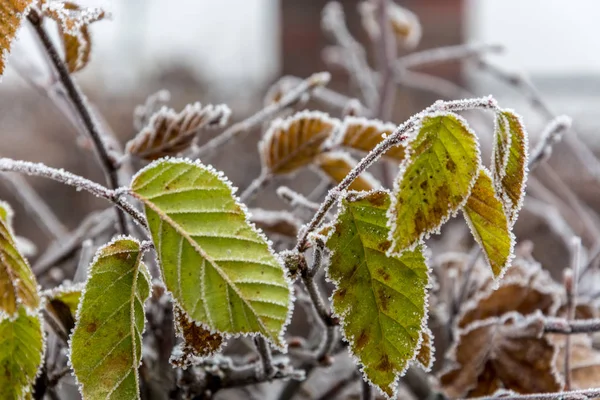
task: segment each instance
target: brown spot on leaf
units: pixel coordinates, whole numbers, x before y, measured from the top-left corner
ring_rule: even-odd
[[[90,323],[86,326],[86,331],[89,333],[94,333],[97,329],[97,325],[95,321]]]
[[[448,159],[446,163],[446,169],[453,173],[456,171],[456,166],[455,162],[451,159]]]
[[[429,181],[425,180],[420,184],[421,189],[425,190],[428,186],[428,182]]]
[[[377,271],[378,275],[380,275],[384,281],[388,281],[390,278],[391,277],[389,273],[382,268],[379,268]]]
[[[390,296],[382,289],[381,289],[377,291],[377,294],[380,308],[384,311],[388,311]]]
[[[380,371],[390,371],[392,368],[392,366],[387,355],[385,354],[384,354],[374,368]]]
[[[373,206],[380,207],[378,206],[383,206],[385,205],[388,198],[388,194],[386,192],[382,191],[378,191],[371,193],[369,196],[369,200]]]
[[[357,340],[356,341],[356,346],[358,350],[360,350],[364,348],[368,342],[370,338],[370,336],[366,331],[366,329],[363,329],[360,334]]]
[[[387,251],[391,246],[391,241],[387,240],[384,241],[378,244],[378,249],[383,252]]]

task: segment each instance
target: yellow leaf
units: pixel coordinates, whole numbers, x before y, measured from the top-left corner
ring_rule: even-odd
[[[263,140],[259,143],[259,147],[263,168],[273,174],[285,174],[290,173],[313,162],[315,157],[322,151],[321,147],[339,125],[339,120],[330,117],[322,112],[310,111],[302,111],[285,120],[279,119],[273,121]]]
[[[336,138],[336,144],[366,153],[371,151],[375,146],[384,140],[385,136],[389,135],[395,131],[396,125],[375,120],[370,120],[358,117],[346,117]],[[384,155],[389,158],[398,161],[402,161],[405,157],[405,148],[400,144],[389,149]]]
[[[28,7],[32,2],[32,0],[0,0],[0,77],[4,71],[5,61],[6,57],[10,50],[11,45],[14,38]]]
[[[336,184],[341,182],[355,166],[358,163],[346,153],[342,152],[328,152],[318,155],[315,161],[316,166],[328,177]],[[380,186],[380,185],[370,173],[364,172],[354,180],[348,188],[349,190],[364,191],[368,191]]]

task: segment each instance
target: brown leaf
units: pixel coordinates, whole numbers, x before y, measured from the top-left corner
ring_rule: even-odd
[[[62,37],[65,54],[65,61],[69,70],[71,73],[76,72],[84,68],[88,63],[90,59],[91,47],[91,39],[88,28],[84,26],[80,30],[75,36],[67,33],[63,33]]]
[[[298,231],[302,223],[302,222],[289,212],[279,211],[272,211],[260,209],[252,209],[250,212],[250,221],[254,223],[259,228],[267,232],[294,238],[297,237]]]
[[[422,32],[420,22],[417,16],[409,10],[400,6],[394,2],[389,2],[388,9],[388,17],[392,26],[392,30],[398,43],[407,48],[414,48],[420,40]],[[359,4],[359,11],[361,14],[363,26],[371,38],[377,39],[380,35],[380,25],[377,18],[377,8],[374,2],[364,1]]]
[[[427,328],[422,332],[422,341],[418,352],[415,359],[415,363],[426,371],[430,371],[432,367],[435,360],[434,353],[434,347],[432,342],[433,336],[431,329]]]
[[[285,174],[293,172],[302,167],[309,165],[322,150],[322,146],[339,125],[339,120],[330,117],[322,112],[312,111],[302,111],[287,119],[278,119],[272,122],[269,129],[259,144],[259,150],[261,157],[263,168],[274,174]]]
[[[570,365],[571,377],[571,385],[573,390],[582,389],[586,389],[598,387],[598,380],[600,376],[600,352],[592,347],[592,339],[587,335],[571,335]],[[559,371],[564,371],[565,351],[564,342],[565,344],[565,335],[555,335],[553,340],[561,346],[559,354],[557,358],[556,366]]]
[[[178,350],[170,360],[173,365],[184,368],[192,363],[194,357],[208,357],[220,351],[223,343],[223,337],[217,332],[213,333],[201,326],[197,325],[194,321],[190,319],[187,313],[178,306],[174,304],[173,308],[175,321],[176,333],[183,339],[183,343],[179,346]]]
[[[389,123],[357,117],[346,117],[335,139],[335,144],[363,152],[369,152],[387,136],[395,131],[396,125]],[[397,161],[402,161],[405,156],[405,147],[398,145],[389,149],[384,155],[387,157]]]
[[[0,76],[3,75],[6,58],[10,50],[11,45],[14,38],[28,7],[32,2],[32,0],[0,0]]]
[[[544,320],[540,313],[525,318],[517,313],[509,313],[500,318],[491,318],[473,323],[460,332],[457,343],[450,353],[450,357],[456,364],[441,374],[440,380],[444,391],[450,398],[490,395],[500,388],[509,389],[519,393],[556,392],[562,389],[562,380],[555,367],[558,348],[543,334]]]
[[[200,102],[187,105],[179,114],[167,107],[163,107],[151,117],[148,125],[126,144],[126,152],[147,160],[154,160],[166,156],[175,155],[187,149],[192,143],[197,133],[203,129],[213,127],[220,127],[227,123],[230,113],[229,107],[222,105],[209,105],[202,107]]]
[[[315,161],[315,165],[334,183],[340,183],[354,167],[358,163],[345,152],[335,151],[331,151],[317,155]],[[381,186],[379,182],[370,174],[365,171],[352,182],[348,188],[349,190],[364,191],[368,191]]]

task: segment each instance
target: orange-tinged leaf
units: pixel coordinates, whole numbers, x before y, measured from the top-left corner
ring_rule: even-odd
[[[515,222],[523,201],[528,170],[527,166],[528,160],[528,136],[520,116],[509,110],[503,110],[496,115],[495,144],[492,156],[492,174],[497,193],[503,202],[505,211],[511,224]]]
[[[323,153],[318,155],[315,160],[315,164],[326,176],[330,178],[333,183],[340,183],[354,167],[358,163],[346,153],[337,151]],[[366,172],[363,172],[352,182],[348,188],[349,190],[364,191],[368,191],[380,186],[379,182],[370,174]]]
[[[84,68],[88,63],[90,59],[91,47],[91,38],[87,27],[83,27],[75,36],[64,32],[62,37],[65,54],[65,61],[69,70],[71,73],[76,72]]]
[[[341,146],[346,147],[363,152],[369,152],[378,144],[384,140],[385,136],[389,135],[395,131],[396,125],[389,123],[357,117],[346,117],[343,121],[342,125],[335,139],[336,144]],[[384,155],[388,158],[398,161],[402,161],[405,157],[405,148],[401,145],[397,145],[390,148]]]
[[[312,163],[317,155],[321,153],[323,144],[339,126],[339,120],[330,117],[322,112],[312,111],[302,111],[285,120],[279,119],[272,122],[259,146],[263,168],[271,174],[285,174],[293,172]]]
[[[430,371],[432,367],[435,360],[434,354],[433,339],[433,335],[430,329],[428,328],[422,332],[422,339],[419,350],[413,363],[421,367],[426,371]]]
[[[413,48],[420,42],[422,31],[419,19],[414,13],[392,1],[388,3],[387,11],[389,22],[397,42],[401,45],[407,48]],[[379,38],[381,32],[377,15],[377,7],[374,2],[364,1],[359,4],[359,11],[361,14],[363,26],[371,38]]]
[[[209,105],[203,106],[198,102],[188,105],[179,113],[167,107],[163,107],[151,117],[147,125],[125,146],[128,153],[147,160],[154,160],[166,156],[178,154],[190,147],[198,132],[204,129],[223,126],[228,120],[231,111],[226,105]]]
[[[27,9],[32,2],[32,0],[0,0],[0,77],[4,71],[6,57],[10,50],[13,39],[14,41],[15,36]]]
[[[500,277],[510,264],[515,240],[501,202],[496,194],[490,174],[486,169],[482,168],[479,172],[479,176],[463,209],[464,216],[477,243],[482,247],[484,255],[496,278]]]

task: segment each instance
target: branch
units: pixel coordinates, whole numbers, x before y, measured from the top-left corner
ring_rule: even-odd
[[[123,211],[128,214],[141,226],[147,229],[147,227],[144,216],[134,207],[123,198],[124,193],[123,188],[115,190],[109,189],[95,182],[69,172],[59,169],[52,168],[40,163],[35,163],[4,158],[0,158],[0,171],[9,172],[15,172],[32,176],[38,176],[51,179],[76,188],[79,190],[85,190],[96,196],[110,201]]]
[[[204,157],[208,153],[213,152],[219,147],[230,141],[242,133],[251,129],[272,118],[280,112],[294,104],[306,93],[310,93],[315,89],[324,86],[329,83],[331,77],[329,73],[325,72],[320,72],[312,75],[303,81],[287,93],[278,101],[267,106],[248,118],[231,126],[219,135],[212,139],[201,147],[193,150],[188,155],[191,159]]]
[[[279,197],[293,207],[302,207],[311,210],[315,211],[319,209],[319,204],[311,201],[301,194],[285,186],[281,186],[277,188],[276,193]]]
[[[499,399],[504,400],[573,400],[590,399],[600,397],[600,389],[587,389],[585,390],[578,390],[561,392],[528,394],[520,395],[502,395],[497,397],[491,396],[473,398],[470,400],[495,400]]]
[[[487,44],[466,44],[436,48],[412,53],[396,60],[395,67],[399,74],[405,69],[424,66],[446,62],[467,59],[476,57],[480,57],[485,53],[500,53],[504,51],[503,45]]]
[[[273,176],[269,173],[263,170],[259,176],[251,182],[249,186],[244,190],[240,196],[240,201],[244,203],[248,203],[257,193],[258,191],[270,182]]]
[[[571,320],[571,321],[562,318],[550,317],[545,319],[544,329],[544,333],[576,334],[585,333],[594,333],[600,331],[600,319]]]
[[[77,111],[94,145],[95,150],[106,177],[108,186],[111,190],[119,187],[118,172],[109,153],[106,145],[95,120],[94,119],[85,98],[73,80],[66,66],[43,26],[43,21],[39,14],[32,8],[27,17],[37,34],[52,62],[56,70],[69,98]],[[128,232],[125,214],[117,208],[117,217],[119,229],[124,235]]]
[[[302,252],[306,250],[308,246],[308,235],[315,230],[325,217],[327,213],[339,197],[350,185],[356,178],[376,161],[383,154],[392,146],[397,145],[406,140],[408,136],[408,132],[415,128],[421,120],[425,116],[432,112],[439,111],[446,111],[453,112],[474,109],[497,109],[497,102],[490,96],[486,97],[463,100],[445,101],[438,101],[420,113],[414,115],[398,126],[394,132],[388,136],[364,157],[336,187],[329,191],[325,199],[321,204],[318,210],[302,233],[296,246],[296,251]]]
[[[551,120],[544,129],[541,134],[541,138],[535,148],[531,152],[529,160],[530,169],[536,168],[538,164],[548,159],[551,155],[553,146],[561,140],[564,133],[571,128],[572,123],[572,119],[565,115],[560,115]]]

